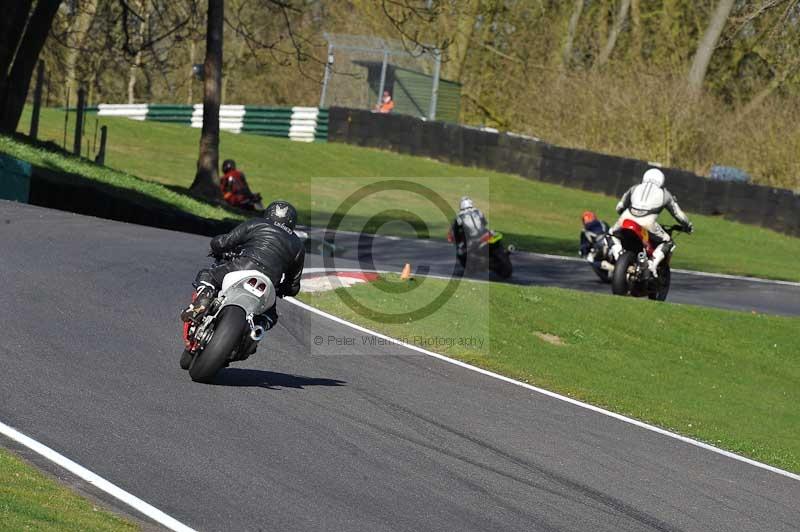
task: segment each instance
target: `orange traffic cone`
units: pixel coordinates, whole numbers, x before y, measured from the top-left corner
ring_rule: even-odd
[[[408,263],[406,263],[403,268],[400,277],[400,279],[405,281],[411,279],[411,265]]]

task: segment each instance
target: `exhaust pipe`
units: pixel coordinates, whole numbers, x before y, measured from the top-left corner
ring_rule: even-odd
[[[260,326],[261,325],[257,325],[252,328],[250,335],[250,338],[254,341],[258,342],[262,339],[265,331],[264,327]]]

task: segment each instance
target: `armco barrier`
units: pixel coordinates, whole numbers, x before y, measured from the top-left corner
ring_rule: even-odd
[[[403,115],[387,115],[358,110],[333,107],[328,110],[328,140],[378,148],[414,155],[428,157],[453,164],[478,167],[515,174],[527,178],[619,197],[633,184],[640,182],[641,176],[650,165],[644,161],[551,145],[535,138],[484,130],[440,122],[430,122]],[[763,227],[800,237],[800,196],[791,191],[736,182],[715,181],[684,170],[666,168],[668,187],[686,210],[702,214],[721,215],[732,220]]]
[[[284,108],[236,105],[222,105],[220,109],[220,129],[235,133],[246,132],[307,142],[328,140],[328,110],[314,107],[300,107]],[[88,108],[89,111],[97,111],[99,116],[111,116],[126,117],[134,119],[182,124],[198,128],[202,127],[203,105],[155,104],[100,104],[95,108]]]

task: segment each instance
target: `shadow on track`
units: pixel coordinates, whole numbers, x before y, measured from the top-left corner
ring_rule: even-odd
[[[214,385],[238,387],[261,387],[269,389],[287,388],[302,389],[307,386],[343,386],[347,382],[335,379],[317,378],[252,369],[225,368],[219,372],[213,382]]]

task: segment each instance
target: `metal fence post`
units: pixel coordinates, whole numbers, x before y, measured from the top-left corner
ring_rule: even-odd
[[[85,90],[82,86],[78,91],[78,95],[76,121],[74,142],[73,153],[79,157],[81,154],[81,150],[83,127],[83,122],[85,103]]]
[[[108,126],[104,125],[100,128],[101,132],[100,147],[97,155],[94,162],[100,165],[104,165],[105,156],[106,152],[107,132],[107,127]]]
[[[378,97],[377,106],[380,106],[385,86],[385,81],[389,54],[387,49],[384,50],[381,73],[378,93]]]
[[[38,135],[38,130],[41,104],[42,102],[42,91],[44,80],[44,61],[39,61],[37,68],[37,76],[34,94],[33,107],[29,135],[31,139],[35,140]]]
[[[324,108],[327,90],[330,76],[330,72],[334,63],[333,44],[329,42],[328,48],[328,52],[327,59],[325,67],[323,83],[319,104],[319,108]]]
[[[66,101],[67,103],[65,107],[65,117],[63,133],[63,137],[62,148],[66,151],[66,146],[68,127],[69,109],[70,93],[70,89],[68,85],[66,88]]]
[[[440,79],[441,59],[441,53],[438,48],[434,48],[433,53],[435,58],[434,75],[428,120],[435,120],[436,114],[438,95],[438,88]]]

